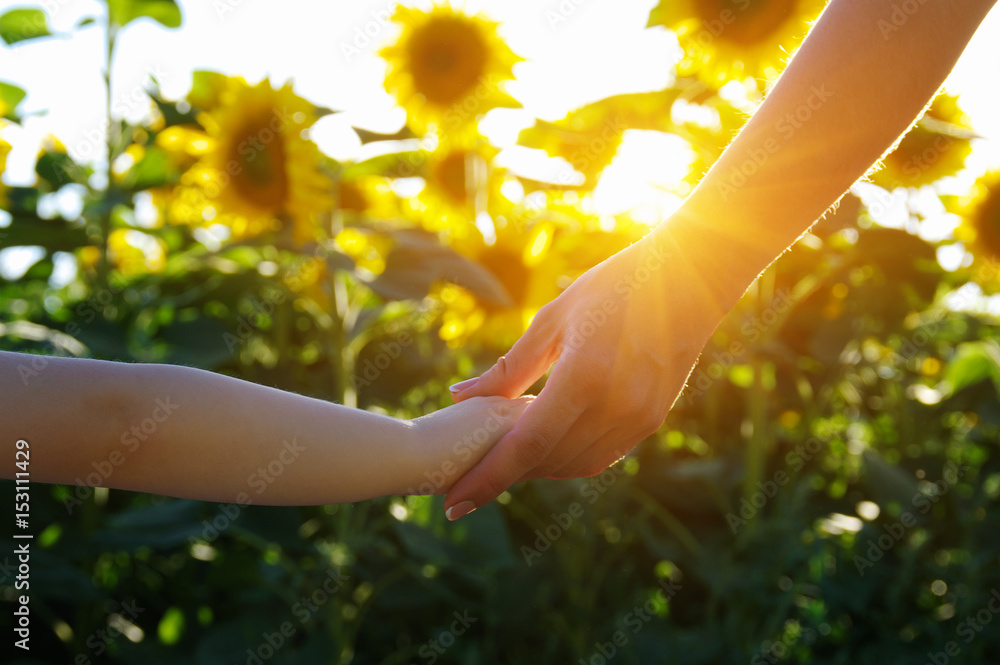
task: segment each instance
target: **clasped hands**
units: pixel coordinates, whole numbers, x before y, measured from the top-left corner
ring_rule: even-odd
[[[636,243],[589,270],[536,315],[524,336],[484,374],[451,386],[456,403],[478,396],[518,397],[552,366],[552,371],[542,391],[525,409],[510,431],[472,468],[449,489],[445,501],[446,515],[453,521],[493,500],[514,483],[535,478],[572,478],[599,474],[660,427],[712,332],[741,293],[741,289],[720,289],[710,247],[686,241],[693,236],[667,222]]]

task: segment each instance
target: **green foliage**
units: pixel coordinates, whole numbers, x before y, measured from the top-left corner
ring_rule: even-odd
[[[175,28],[180,27],[182,19],[180,9],[174,0],[107,0],[110,8],[112,20],[117,26],[124,26],[136,19],[148,17],[169,28]]]
[[[874,226],[856,200],[850,199],[767,272],[720,326],[665,426],[624,461],[593,479],[525,482],[456,524],[445,521],[440,496],[393,497],[351,505],[283,508],[197,502],[78,486],[32,485],[32,522],[45,526],[32,553],[32,651],[4,659],[16,663],[372,663],[857,663],[917,664],[955,644],[950,663],[983,663],[1000,651],[997,624],[976,630],[1000,585],[1000,328],[995,317],[947,307],[966,279],[938,265],[935,244],[902,230]],[[190,365],[333,401],[412,418],[450,403],[446,385],[486,368],[502,350],[482,343],[451,350],[439,336],[440,313],[426,296],[441,280],[462,286],[492,308],[509,304],[510,294],[497,273],[418,228],[367,217],[343,206],[330,214],[344,227],[386,242],[385,271],[374,275],[327,236],[298,244],[281,235],[262,242],[205,243],[190,226],[136,222],[137,198],[174,187],[184,171],[156,141],[170,128],[197,126],[198,108],[211,106],[222,75],[198,71],[185,104],[150,96],[163,124],[138,127],[116,122],[111,153],[136,159],[98,188],[91,169],[53,147],[38,156],[36,186],[0,190],[9,223],[0,228],[1,247],[41,247],[41,257],[20,279],[0,279],[0,348],[39,355],[19,373],[28,386],[51,354]],[[611,160],[624,129],[666,130],[690,142],[704,164],[715,158],[741,114],[713,91],[683,77],[667,90],[602,99],[553,122],[540,121],[522,132],[522,143],[567,158],[585,177],[583,188],[519,179],[526,190],[547,195],[545,218],[565,218]],[[428,176],[429,152],[404,150],[349,164],[326,163],[340,183]],[[164,263],[155,271],[108,260],[108,242],[114,233],[134,232],[163,249]],[[143,16],[175,28],[182,17],[173,1],[111,2],[117,28]],[[720,116],[718,128],[671,120],[670,107],[681,99]],[[46,197],[75,192],[83,200],[80,213],[42,214]],[[61,253],[75,256],[79,274],[67,284],[51,280]],[[25,92],[0,82],[9,121]],[[357,130],[363,143],[412,138],[406,127],[393,135]],[[608,129],[613,136],[600,151],[581,152]],[[11,573],[0,567],[3,599],[12,597]],[[387,368],[376,365],[383,348],[397,348]],[[14,549],[9,528],[0,534],[3,553]]]
[[[0,16],[0,39],[7,44],[13,44],[20,42],[50,35],[46,14],[42,10],[34,9],[19,8],[9,10]]]

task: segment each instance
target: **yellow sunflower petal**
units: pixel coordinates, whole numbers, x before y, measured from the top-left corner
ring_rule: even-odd
[[[971,193],[963,202],[961,213],[962,221],[955,233],[956,238],[963,241],[974,256],[972,271],[973,279],[980,284],[987,293],[1000,293],[1000,168],[986,174],[978,180]]]
[[[888,190],[898,187],[917,187],[935,182],[943,177],[954,174],[963,168],[965,159],[971,152],[970,139],[974,136],[969,118],[959,107],[957,96],[942,94],[937,97],[922,117],[902,139],[894,150],[883,159],[884,168],[872,174],[872,181]]]

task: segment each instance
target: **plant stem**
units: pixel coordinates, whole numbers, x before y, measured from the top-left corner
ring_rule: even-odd
[[[106,22],[105,41],[105,58],[104,79],[106,99],[106,121],[107,125],[106,148],[107,165],[106,170],[106,181],[103,193],[104,204],[100,219],[100,253],[98,271],[100,288],[107,289],[109,285],[110,266],[108,253],[111,222],[111,206],[109,205],[112,186],[112,164],[118,138],[112,114],[112,98],[111,75],[114,51],[117,33],[117,29],[112,20],[110,7],[108,7]]]

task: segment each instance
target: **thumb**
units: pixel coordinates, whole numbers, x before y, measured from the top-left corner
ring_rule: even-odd
[[[527,330],[506,355],[500,357],[494,365],[480,376],[455,384],[449,388],[456,403],[472,397],[498,395],[510,398],[518,397],[540,377],[557,359],[559,352],[556,342],[558,338],[559,329],[540,311]]]

